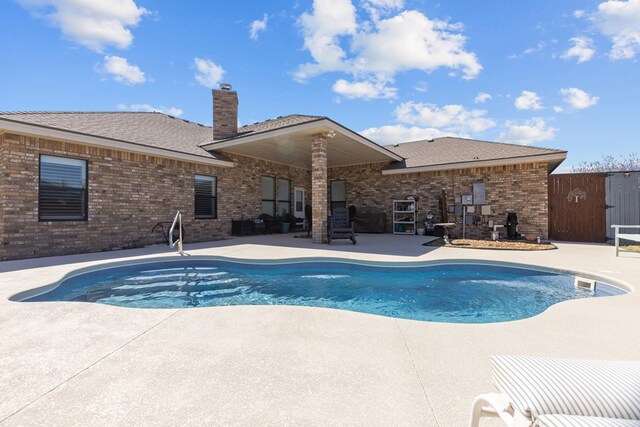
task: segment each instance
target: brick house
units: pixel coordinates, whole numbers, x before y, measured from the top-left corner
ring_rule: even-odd
[[[326,217],[331,205],[377,207],[387,212],[387,230],[391,230],[392,200],[412,195],[419,196],[421,215],[432,209],[437,221],[461,223],[460,196],[472,192],[474,183],[484,183],[486,213],[468,229],[485,236],[489,222],[503,223],[507,211],[517,211],[521,225],[534,227],[540,235],[547,236],[547,176],[566,158],[566,151],[447,137],[383,147],[324,116],[289,115],[237,128],[238,94],[226,88],[213,91],[213,128],[159,113],[117,112],[34,112],[0,113],[0,198],[0,260],[14,259],[139,247],[163,242],[162,235],[150,231],[156,223],[170,221],[178,210],[182,211],[188,242],[211,241],[230,235],[232,219],[254,218],[263,213],[277,214],[283,210],[301,217],[303,205],[310,204],[313,210],[313,242],[326,242]],[[439,215],[439,198],[444,197],[450,209]]]

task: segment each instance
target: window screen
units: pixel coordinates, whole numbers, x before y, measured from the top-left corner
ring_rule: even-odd
[[[275,217],[275,178],[271,177],[263,176],[261,180],[262,206],[262,213],[270,215]]]
[[[39,220],[87,220],[87,203],[88,199],[87,184],[87,164],[86,160],[40,155],[39,193]]]
[[[217,177],[211,176],[195,175],[194,185],[195,203],[194,201],[195,209],[194,215],[196,219],[213,219],[217,218]]]

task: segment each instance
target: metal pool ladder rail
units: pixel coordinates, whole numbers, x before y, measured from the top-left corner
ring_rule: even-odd
[[[178,247],[178,251],[182,256],[183,252],[183,248],[182,227],[182,218],[181,213],[179,210],[176,214],[168,234],[170,247],[174,248],[177,242]],[[179,236],[178,240],[174,241],[173,238],[173,231],[177,223],[179,231]]]

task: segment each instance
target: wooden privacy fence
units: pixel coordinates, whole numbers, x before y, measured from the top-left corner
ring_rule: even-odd
[[[616,172],[612,173],[590,173],[549,175],[548,184],[549,210],[549,235],[551,239],[563,241],[590,242],[603,243],[607,241],[611,243],[614,236],[610,228],[611,224],[633,224],[640,225],[640,172]]]
[[[605,228],[606,224],[605,205],[605,173],[586,173],[584,174],[566,174],[550,175],[548,184],[549,202],[549,234],[551,239],[565,241],[590,242],[606,242]]]

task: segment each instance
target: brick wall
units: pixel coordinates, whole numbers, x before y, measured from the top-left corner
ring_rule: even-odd
[[[232,137],[237,134],[238,113],[238,97],[236,91],[224,90],[212,90],[213,102],[213,135],[214,139],[224,139]]]
[[[177,210],[182,210],[186,232],[185,242],[210,241],[230,235],[231,219],[254,218],[261,213],[261,175],[290,179],[292,192],[294,187],[299,186],[305,189],[306,204],[311,202],[311,171],[236,155],[228,155],[237,165],[233,168],[224,168],[45,139],[5,133],[0,135],[0,202],[0,259],[4,260],[139,247],[165,242],[160,234],[151,234],[152,227],[160,221],[171,221]],[[461,218],[449,213],[446,219],[439,218],[438,197],[445,189],[450,207],[461,194],[472,192],[472,182],[485,181],[487,202],[493,209],[493,215],[483,218],[484,223],[479,227],[469,226],[469,237],[488,236],[486,220],[492,219],[499,224],[505,223],[507,209],[517,212],[522,231],[540,232],[545,237],[548,233],[546,164],[529,164],[414,174],[382,175],[381,171],[385,165],[381,163],[328,169],[329,180],[343,179],[347,181],[347,201],[359,207],[371,206],[384,208],[388,218],[387,230],[391,231],[391,200],[413,194],[420,196],[420,222],[428,210],[432,210],[438,221],[445,220],[461,224]],[[38,222],[38,167],[39,153],[88,159],[89,191],[89,221]],[[194,220],[194,174],[212,175],[218,177],[218,219]],[[461,234],[460,226],[454,232]]]
[[[152,226],[161,221],[171,221],[177,210],[181,210],[186,231],[185,242],[209,241],[219,239],[230,234],[232,218],[255,218],[261,212],[261,196],[260,177],[264,175],[291,179],[291,186],[304,186],[308,204],[310,200],[310,177],[308,171],[245,157],[229,155],[237,165],[232,168],[224,168],[76,144],[5,133],[1,135],[0,160],[0,196],[2,204],[0,210],[0,259],[4,260],[139,247],[165,242],[160,233],[151,234]],[[38,171],[39,154],[60,155],[88,160],[89,221],[76,221],[38,222]],[[218,219],[194,219],[194,174],[218,176]]]
[[[412,194],[419,195],[419,219],[422,224],[428,209],[433,212],[437,221],[462,223],[462,215],[448,214],[446,218],[440,218],[438,200],[442,190],[446,191],[448,206],[454,206],[456,198],[465,193],[472,193],[472,183],[480,181],[485,182],[486,192],[486,205],[492,205],[493,215],[482,217],[483,223],[479,227],[469,225],[467,237],[489,237],[488,219],[492,219],[497,224],[505,224],[507,210],[514,211],[518,214],[521,232],[548,235],[547,166],[543,163],[528,164],[422,173],[389,175],[380,174],[385,164],[375,164],[329,169],[329,180],[346,179],[347,203],[362,207],[378,207],[385,210],[387,217],[387,231],[392,231],[392,199],[403,199]],[[460,237],[462,229],[461,225],[454,227],[454,234]]]

